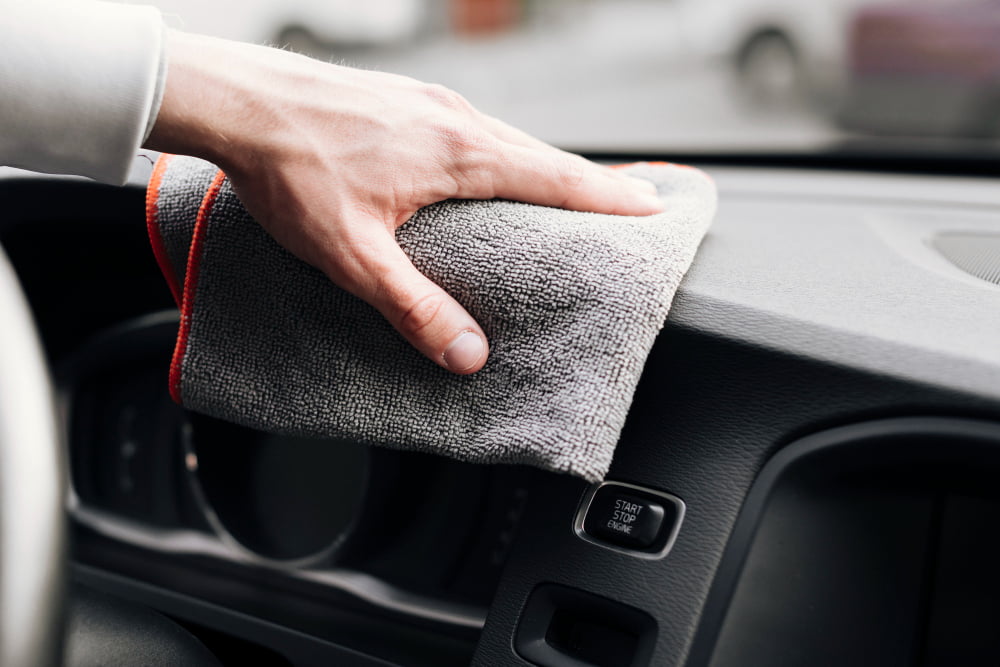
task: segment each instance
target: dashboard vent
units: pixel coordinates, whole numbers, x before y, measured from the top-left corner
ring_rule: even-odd
[[[1000,235],[981,233],[967,232],[942,234],[932,239],[932,244],[944,257],[961,270],[980,279],[1000,286]]]

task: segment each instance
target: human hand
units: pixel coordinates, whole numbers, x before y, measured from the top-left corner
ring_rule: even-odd
[[[448,370],[464,375],[484,366],[489,352],[485,334],[464,308],[410,264],[393,233],[421,207],[450,198],[487,199],[497,197],[543,205],[621,215],[649,215],[663,210],[653,185],[554,148],[480,112],[450,90],[399,76],[335,66],[283,51],[170,31],[168,39],[169,67],[162,107],[146,146],[155,150],[202,157],[222,167],[249,213],[286,249],[324,272],[335,283],[376,307],[415,348]]]

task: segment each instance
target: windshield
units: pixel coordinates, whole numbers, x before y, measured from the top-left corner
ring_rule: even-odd
[[[816,151],[840,144],[931,146],[964,151],[989,147],[1000,134],[1000,0],[546,0],[243,0],[239,4],[198,0],[158,0],[170,26],[252,42],[276,44],[334,62],[408,75],[455,89],[481,109],[556,145],[580,151],[640,152],[693,151]]]

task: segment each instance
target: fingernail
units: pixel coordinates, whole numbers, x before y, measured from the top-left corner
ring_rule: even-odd
[[[642,179],[634,177],[629,177],[631,182],[636,186],[636,188],[648,194],[653,195],[657,195],[657,188],[652,182]]]
[[[652,195],[642,195],[640,198],[642,202],[648,206],[652,210],[656,212],[664,211],[665,207],[664,203],[658,196]]]
[[[463,371],[472,367],[480,361],[485,349],[484,343],[480,336],[473,332],[468,331],[461,334],[452,341],[446,349],[443,356],[447,369],[454,371]]]

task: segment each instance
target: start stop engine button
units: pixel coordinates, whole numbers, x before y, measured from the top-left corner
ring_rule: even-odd
[[[660,530],[664,516],[664,509],[663,505],[632,494],[624,493],[614,486],[606,486],[598,491],[590,505],[585,522],[585,529],[588,534],[625,547],[644,548],[653,544]]]
[[[672,495],[619,482],[605,482],[591,489],[585,497],[578,514],[575,527],[578,535],[587,541],[644,558],[659,558],[665,555],[672,545],[683,516],[684,504],[680,499]]]

